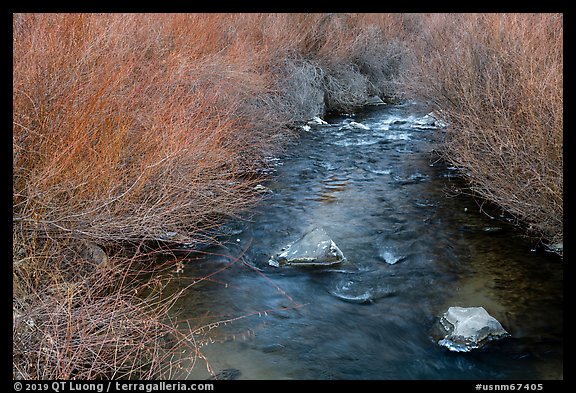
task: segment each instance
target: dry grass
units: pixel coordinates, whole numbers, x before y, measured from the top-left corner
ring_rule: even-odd
[[[478,195],[499,205],[527,225],[530,232],[552,243],[561,243],[563,239],[563,24],[562,15],[552,14],[445,14],[426,16],[421,24],[422,40],[414,43],[417,49],[412,73],[408,75],[411,90],[441,109],[452,123],[445,140],[444,155],[449,161],[461,167],[471,183],[471,189]]]

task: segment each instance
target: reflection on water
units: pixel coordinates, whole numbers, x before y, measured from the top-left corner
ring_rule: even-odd
[[[433,130],[413,128],[414,121],[426,113],[413,104],[371,108],[353,118],[371,129],[340,129],[350,118],[328,118],[330,124],[305,132],[280,160],[276,177],[267,186],[272,190],[247,222],[234,224],[234,234],[224,246],[209,251],[219,255],[189,261],[179,283],[185,287],[192,279],[223,270],[189,289],[188,293],[178,304],[178,316],[193,326],[240,317],[209,332],[214,343],[201,348],[212,370],[239,379],[562,379],[562,291],[563,273],[561,260],[550,254],[530,251],[532,245],[504,220],[492,219],[481,213],[475,201],[464,196],[452,197],[447,191],[456,181],[453,169],[439,165],[431,154]],[[512,337],[467,354],[453,353],[438,345],[438,318],[451,306],[482,306],[502,324]],[[266,265],[270,256],[314,226],[324,228],[348,259],[348,264],[324,269],[276,268]],[[210,378],[205,362],[200,361],[184,376],[195,379]]]

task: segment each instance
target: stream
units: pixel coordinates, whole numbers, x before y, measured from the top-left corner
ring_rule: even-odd
[[[442,131],[418,126],[418,122],[428,111],[419,104],[409,103],[368,107],[355,114],[326,118],[327,125],[314,125],[275,160],[275,175],[265,185],[263,199],[247,220],[229,223],[223,244],[206,250],[207,255],[192,256],[172,284],[182,288],[194,282],[175,306],[174,314],[191,327],[208,326],[198,337],[204,359],[199,358],[175,378],[209,379],[212,371],[227,379],[362,379],[390,380],[441,379],[563,379],[563,262],[559,257],[541,250],[532,250],[534,244],[497,212],[483,213],[476,199],[453,191],[462,185],[454,169],[440,162],[432,151],[434,134]],[[439,345],[439,319],[449,306],[484,307],[511,335],[467,353],[455,353]],[[270,257],[314,227],[322,227],[349,260],[345,264],[326,267],[274,267],[267,264]],[[352,121],[365,125],[368,129],[353,125]]]

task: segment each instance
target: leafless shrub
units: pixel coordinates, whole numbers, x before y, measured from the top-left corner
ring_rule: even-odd
[[[363,104],[366,100],[368,96],[369,86],[368,79],[359,70],[357,66],[353,65],[339,65],[333,64],[327,70],[324,82],[324,89],[326,92],[327,107],[336,112],[349,112]]]
[[[278,84],[273,87],[279,99],[273,102],[283,112],[288,104],[288,116],[290,120],[305,120],[328,111],[341,111],[348,112],[364,103],[368,97],[375,95],[386,97],[396,97],[396,88],[395,79],[404,65],[403,59],[406,54],[406,48],[400,41],[403,31],[402,21],[400,15],[348,14],[299,14],[264,17],[258,20],[266,26],[261,45],[265,46],[270,54],[267,63],[267,69],[271,72]],[[276,61],[271,56],[289,60]]]
[[[444,154],[448,160],[462,167],[476,193],[498,204],[527,225],[530,232],[554,243],[561,243],[563,238],[563,26],[561,15],[545,14],[465,14],[461,15],[433,15],[426,18],[427,29],[422,32],[423,40],[417,42],[418,57],[410,75],[412,91],[427,99],[449,116],[452,125],[446,135]]]
[[[163,290],[165,283],[157,274],[163,269],[156,265],[148,273],[141,259],[112,258],[105,264],[66,274],[63,269],[41,270],[41,266],[53,267],[57,261],[43,261],[39,256],[35,260],[19,261],[15,269],[20,289],[27,294],[16,299],[13,309],[13,378],[18,379],[124,379],[128,378],[145,379],[166,377],[178,370],[179,364],[172,359],[187,360],[180,353],[185,349],[191,357],[198,356],[196,344],[191,339],[191,333],[178,330],[175,321],[168,320],[166,316],[178,293],[165,297]],[[74,260],[73,267],[91,266],[90,260]],[[42,271],[43,277],[31,277],[30,264],[37,264],[35,271]],[[60,261],[63,266],[73,261]]]
[[[311,119],[315,116],[323,116],[325,112],[325,106],[324,97],[325,93],[323,88],[324,70],[318,66],[308,61],[287,60],[285,66],[285,77],[279,80],[279,89],[281,92],[277,105],[280,111],[287,113],[287,117],[290,122],[294,122]]]
[[[375,26],[370,24],[362,33],[358,38],[354,47],[353,56],[354,62],[358,67],[359,72],[367,78],[368,82],[368,95],[372,96],[377,95],[383,97],[393,97],[398,95],[398,89],[396,85],[396,80],[402,71],[406,69],[406,59],[409,55],[406,45],[398,38],[388,38],[383,36],[383,31]]]

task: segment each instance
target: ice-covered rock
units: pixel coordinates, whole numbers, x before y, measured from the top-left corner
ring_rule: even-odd
[[[280,252],[270,258],[268,264],[275,267],[290,265],[297,266],[326,266],[340,263],[346,260],[342,252],[322,228],[315,228],[306,233],[299,239],[283,248]]]
[[[436,128],[434,122],[435,124],[436,119],[428,114],[424,116],[415,120],[413,125],[417,128]]]
[[[443,121],[441,116],[438,112],[433,111],[422,117],[415,120],[413,124],[415,128],[424,129],[431,129],[446,128],[447,124]]]
[[[457,352],[468,352],[473,349],[481,347],[485,342],[509,336],[509,334],[502,326],[499,321],[493,317],[482,307],[450,307],[440,320],[441,326],[449,333],[437,344],[447,347],[449,350]]]
[[[327,125],[328,123],[324,120],[317,116],[314,117],[306,123],[309,125]]]
[[[437,118],[434,124],[436,127],[441,129],[449,127],[448,126],[448,124],[442,120]]]
[[[556,253],[561,255],[563,252],[563,241],[560,242],[552,244],[549,244],[545,246],[547,251]]]
[[[347,124],[339,128],[339,130],[351,130],[355,129],[370,130],[370,127],[367,126],[361,123],[353,121],[352,121]]]

